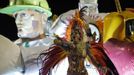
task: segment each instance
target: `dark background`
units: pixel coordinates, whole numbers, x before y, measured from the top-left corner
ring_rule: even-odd
[[[49,6],[50,6],[53,13],[54,14],[58,14],[58,15],[67,11],[71,9],[78,8],[78,4],[79,0],[47,0],[49,4]],[[116,8],[114,0],[98,0],[98,6],[99,12],[109,12],[116,11]],[[121,5],[123,10],[126,8],[134,8],[134,0],[120,0]]]
[[[0,34],[4,35],[5,36],[11,40],[13,41],[17,39],[18,38],[17,35],[17,30],[14,18],[5,14],[0,14]],[[47,0],[53,14],[59,15],[72,9],[74,9],[78,8],[78,4],[79,0]],[[116,7],[114,1],[115,0],[98,0],[98,6],[99,12],[109,12],[116,11]],[[123,10],[126,8],[134,8],[134,0],[120,0],[121,5]],[[4,7],[8,6],[9,2],[9,0],[0,0],[0,8],[4,8]]]
[[[79,0],[47,0],[52,12],[54,13],[52,14],[55,14],[60,15],[60,14],[65,12],[71,9],[73,9],[78,8],[78,4]],[[98,0],[98,7],[100,12],[107,12],[116,11],[116,9],[115,5],[114,0]],[[121,5],[123,10],[124,10],[124,9],[129,7],[130,9],[130,7],[133,8],[134,8],[134,0],[120,0]],[[5,7],[9,4],[9,0],[0,0],[0,6],[1,8]]]

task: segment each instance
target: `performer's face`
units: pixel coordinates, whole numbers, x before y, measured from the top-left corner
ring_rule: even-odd
[[[24,11],[20,11],[18,12],[14,15],[16,19],[16,22],[18,30],[18,37],[23,38],[34,38],[38,36],[40,35],[38,34],[43,34],[44,30],[43,32],[43,22],[45,22],[43,16],[44,15],[36,11],[28,10],[22,10]],[[46,16],[46,18],[45,21],[47,18]]]

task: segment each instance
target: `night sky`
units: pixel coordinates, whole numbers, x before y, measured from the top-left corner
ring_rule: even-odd
[[[51,6],[51,12],[52,10],[53,14],[57,14],[58,15],[67,11],[71,9],[73,9],[78,8],[78,4],[79,0],[47,0],[49,4],[50,8]],[[109,12],[116,11],[116,7],[114,1],[115,0],[98,0],[98,6],[99,12]],[[134,0],[120,0],[121,5],[123,10],[124,10],[124,9],[129,7],[134,8]]]
[[[60,14],[72,9],[78,8],[78,4],[79,0],[47,0],[51,9],[51,10],[53,13],[54,14],[60,15]],[[98,7],[100,12],[107,12],[116,11],[116,9],[115,5],[114,0],[98,0]],[[134,8],[134,0],[120,0],[121,5],[123,10],[124,10],[124,9],[129,7]],[[1,8],[5,7],[9,4],[9,0],[0,0],[0,6]]]
[[[47,0],[53,14],[59,15],[72,9],[74,9],[78,8],[78,4],[79,0]],[[13,23],[14,19],[14,18],[10,16],[10,17],[6,15],[0,14],[0,21],[1,19],[0,24],[1,22],[0,26],[1,24],[0,30],[0,34],[2,34],[9,38],[10,40],[14,40],[18,38],[17,35],[17,31],[16,26],[14,21]],[[98,0],[98,6],[99,12],[109,12],[116,11],[116,7],[115,6],[114,0]],[[120,0],[121,2],[122,9],[124,10],[124,9],[129,7],[130,8],[134,8],[134,0]],[[0,8],[4,8],[4,7],[8,6],[9,2],[9,0],[0,0]]]

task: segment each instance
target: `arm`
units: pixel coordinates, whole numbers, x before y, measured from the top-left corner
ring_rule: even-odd
[[[66,41],[65,39],[61,38],[58,36],[55,37],[58,38],[54,40],[54,44],[56,44],[56,45],[61,47],[62,48],[64,49],[62,50],[69,50],[75,47],[74,46],[71,42]]]

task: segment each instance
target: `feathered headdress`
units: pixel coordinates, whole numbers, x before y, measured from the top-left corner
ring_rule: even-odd
[[[97,69],[99,71],[100,75],[118,75],[118,71],[117,73],[116,69],[111,61],[107,56],[102,45],[102,43],[94,43],[96,42],[90,43],[91,42],[87,39],[90,37],[89,34],[88,29],[90,29],[86,25],[82,20],[80,16],[79,11],[76,11],[75,15],[70,21],[68,26],[66,30],[65,38],[60,38],[59,36],[55,35],[56,38],[58,38],[54,40],[54,44],[47,50],[44,50],[46,51],[39,56],[43,58],[43,62],[42,67],[40,70],[40,75],[45,75],[49,74],[52,69],[62,60],[66,57],[69,57],[69,63],[73,62],[71,63],[75,65],[76,65],[76,62],[83,62],[80,64],[78,64],[75,68],[74,66],[70,66],[68,72],[72,72],[73,73],[68,73],[68,75],[75,75],[77,74],[82,75],[84,74],[78,71],[85,71],[84,75],[88,75],[87,74],[82,63],[83,63],[85,60],[82,59],[88,59],[88,61],[94,65]],[[74,71],[72,71],[72,68],[74,68]],[[79,74],[80,73],[82,74]]]

